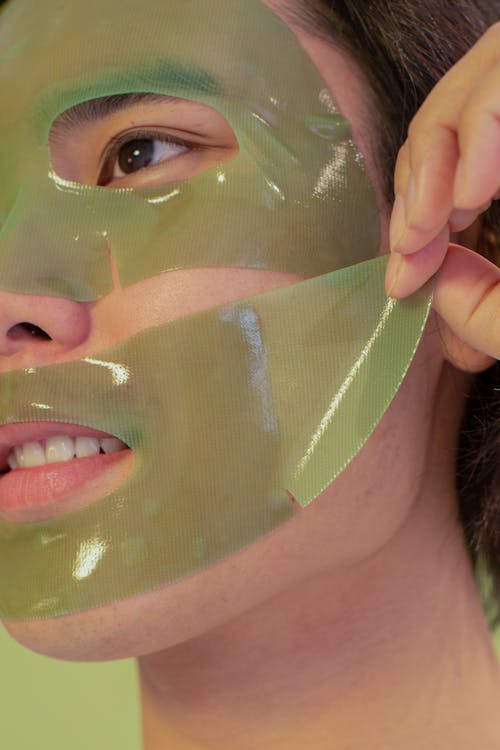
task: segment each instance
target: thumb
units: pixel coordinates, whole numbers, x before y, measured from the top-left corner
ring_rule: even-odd
[[[481,370],[500,357],[500,269],[495,265],[477,253],[458,245],[450,244],[442,266],[438,274],[433,302],[433,307],[449,327],[452,337],[448,337],[448,344],[455,336],[461,352],[461,359],[464,359],[464,345],[474,351],[477,356],[477,364],[469,369]],[[466,356],[466,360],[470,361],[470,356]]]

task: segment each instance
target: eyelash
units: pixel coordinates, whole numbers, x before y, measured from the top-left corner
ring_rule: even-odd
[[[182,146],[188,149],[190,152],[201,148],[200,144],[180,138],[164,132],[145,129],[139,129],[126,132],[116,136],[112,139],[106,148],[101,161],[101,165],[97,184],[104,187],[112,178],[114,165],[119,155],[121,148],[131,141],[140,140],[155,140]],[[150,167],[145,167],[151,169],[164,163],[164,161]]]

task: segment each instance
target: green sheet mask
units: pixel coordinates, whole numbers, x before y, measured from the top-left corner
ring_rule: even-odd
[[[258,0],[224,0],[208,4],[202,0],[147,0],[138,12],[136,0],[48,0],[42,4],[12,0],[0,14],[0,90],[5,103],[0,124],[0,286],[7,291],[91,301],[112,291],[108,252],[114,255],[122,286],[178,268],[233,267],[278,270],[307,276],[307,280],[157,326],[83,360],[0,375],[0,422],[44,420],[77,423],[117,435],[135,451],[135,471],[125,483],[97,502],[46,521],[24,524],[0,521],[0,616],[13,619],[45,618],[95,607],[158,587],[201,569],[252,542],[288,520],[319,495],[361,448],[397,391],[418,344],[431,302],[428,288],[402,304],[386,298],[383,285],[385,259],[378,257],[378,220],[374,193],[347,123],[332,103],[325,84],[289,29]],[[48,139],[54,122],[62,113],[91,100],[124,102],[123,94],[158,94],[207,104],[225,117],[240,144],[237,156],[184,181],[139,189],[98,187],[65,180],[52,169]]]

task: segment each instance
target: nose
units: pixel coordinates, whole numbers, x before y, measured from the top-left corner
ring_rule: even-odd
[[[18,354],[24,354],[28,360],[33,354],[33,365],[37,365],[36,354],[42,352],[46,355],[50,351],[51,359],[83,343],[90,334],[90,311],[89,304],[58,297],[29,295],[0,291],[0,356],[7,357]]]

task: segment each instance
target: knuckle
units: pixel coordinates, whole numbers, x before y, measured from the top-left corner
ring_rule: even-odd
[[[422,113],[421,119],[413,125],[412,135],[409,140],[409,155],[412,168],[416,167],[419,162],[428,161],[434,165],[437,156],[439,161],[444,158],[456,143],[456,131],[448,122],[444,112],[431,107],[428,111]]]

